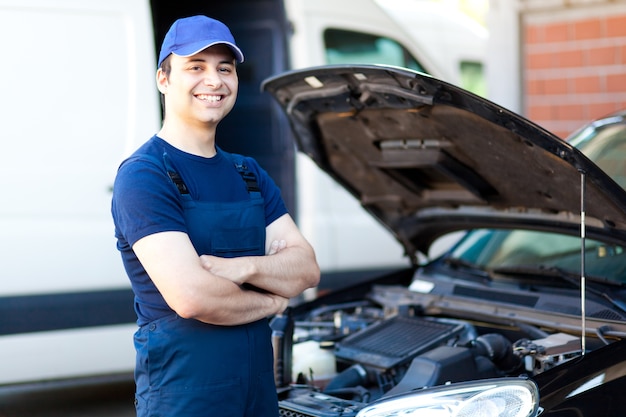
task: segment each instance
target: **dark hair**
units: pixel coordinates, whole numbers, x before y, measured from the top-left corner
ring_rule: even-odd
[[[170,54],[163,60],[160,67],[168,78],[171,72],[171,62],[170,64],[171,58],[171,54]]]
[[[170,53],[162,62],[160,68],[167,78],[169,78],[171,71],[171,55]],[[165,115],[165,98],[163,94],[161,92],[160,97],[162,112],[162,116],[164,119]]]

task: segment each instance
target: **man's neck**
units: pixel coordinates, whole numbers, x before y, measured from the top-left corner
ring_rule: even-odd
[[[212,157],[216,155],[215,136],[215,128],[194,128],[188,125],[177,125],[166,121],[157,135],[164,140],[173,146],[185,152],[204,157]]]

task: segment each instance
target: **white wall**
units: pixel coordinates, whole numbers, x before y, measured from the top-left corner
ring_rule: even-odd
[[[490,35],[487,43],[486,68],[488,99],[510,110],[520,114],[523,108],[521,88],[522,84],[521,73],[521,45],[518,0],[490,0],[486,23]]]

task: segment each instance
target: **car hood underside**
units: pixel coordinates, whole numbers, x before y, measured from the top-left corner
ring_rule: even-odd
[[[409,255],[419,251],[425,252],[436,238],[451,231],[481,227],[511,227],[579,234],[582,217],[586,219],[587,233],[595,238],[626,242],[626,192],[575,148],[524,118],[466,91],[423,74],[404,69],[367,65],[357,66],[328,66],[290,72],[265,81],[262,88],[273,95],[287,114],[295,134],[298,147],[358,199],[363,207],[390,229]]]

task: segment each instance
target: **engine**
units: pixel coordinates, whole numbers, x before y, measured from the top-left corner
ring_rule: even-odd
[[[536,328],[505,328],[487,323],[473,323],[448,317],[430,317],[421,315],[419,309],[406,307],[390,311],[367,301],[327,306],[310,312],[306,317],[295,320],[287,316],[275,318],[273,322],[276,375],[281,416],[292,417],[353,416],[362,407],[377,399],[421,388],[456,382],[507,376],[535,375],[581,354],[579,338],[561,333],[548,334]]]

